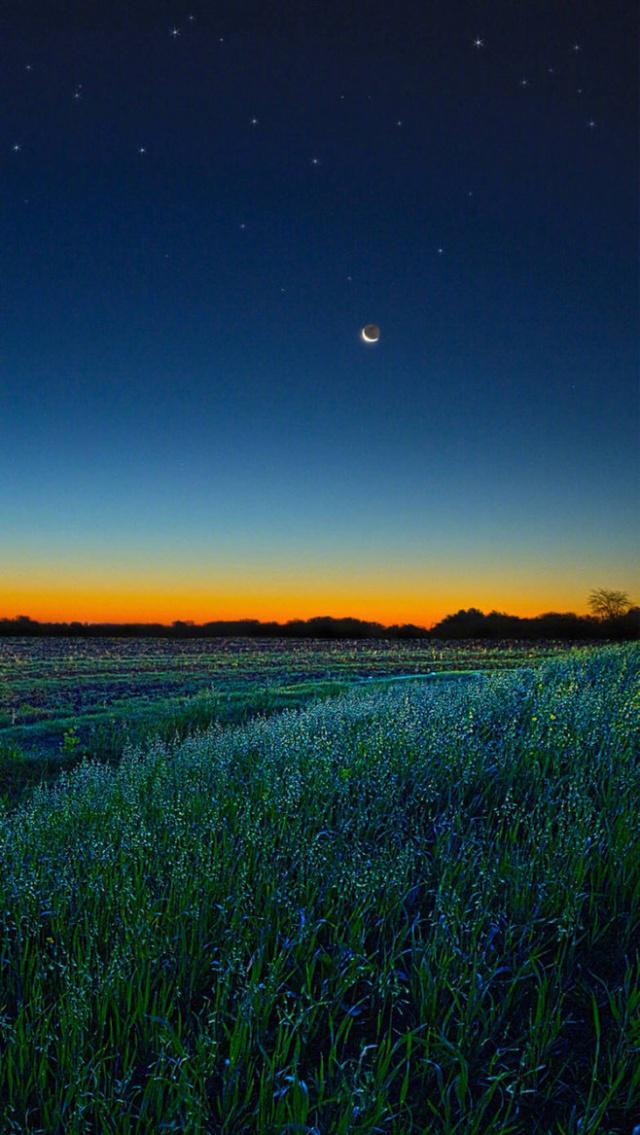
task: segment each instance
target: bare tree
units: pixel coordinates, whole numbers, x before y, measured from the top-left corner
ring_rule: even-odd
[[[628,594],[622,591],[599,588],[591,591],[588,602],[593,615],[603,620],[612,619],[625,615],[630,608],[631,604]]]

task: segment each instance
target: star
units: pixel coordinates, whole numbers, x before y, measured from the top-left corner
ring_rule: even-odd
[[[441,247],[438,247],[437,251],[439,255],[442,255],[444,251],[445,250]]]
[[[473,41],[473,46],[478,49],[484,47],[485,41],[480,37],[476,37]]]
[[[24,69],[28,72],[30,72],[34,69],[33,68],[31,64],[27,64]]]
[[[146,154],[147,151],[145,146],[141,146],[139,147],[138,148],[138,152],[141,156],[142,155]]]
[[[189,14],[187,18],[189,22],[193,22],[195,21],[195,17],[193,14]]]
[[[77,92],[76,90],[73,95],[73,99],[77,101],[81,99],[81,92],[77,90]]]
[[[591,129],[596,128],[597,124],[595,120],[592,119],[587,122],[587,126]]]
[[[580,44],[576,43],[572,44],[572,49],[574,53],[580,52],[582,49]]]
[[[246,230],[246,223],[242,222],[244,223],[240,223],[239,227],[242,231]]]
[[[16,143],[12,147],[12,151],[16,153],[21,151],[21,145]]]
[[[253,117],[249,120],[252,126],[256,126],[259,124],[259,120],[257,117]]]
[[[176,38],[180,35],[180,29],[174,26],[170,31],[170,33],[171,37],[175,39]]]
[[[529,80],[526,78],[522,78],[520,81],[520,85],[521,87],[525,87],[529,86]]]
[[[403,120],[397,120],[396,122],[396,126],[400,128],[401,127],[403,126]]]
[[[311,160],[311,164],[316,167],[320,165],[321,163],[319,158],[315,157],[314,156]]]

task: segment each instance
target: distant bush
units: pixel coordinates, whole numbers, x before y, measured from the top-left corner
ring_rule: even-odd
[[[610,617],[584,617],[569,613],[548,613],[531,618],[523,618],[493,611],[487,615],[473,607],[447,616],[429,630],[412,624],[386,626],[354,618],[317,617],[306,620],[293,620],[282,624],[274,622],[263,623],[257,620],[216,621],[199,624],[179,620],[170,625],[150,624],[41,623],[26,616],[0,619],[0,636],[128,637],[183,638],[265,638],[345,640],[372,639],[462,638],[521,639],[596,639],[627,640],[640,638],[640,608],[632,607],[626,613]]]

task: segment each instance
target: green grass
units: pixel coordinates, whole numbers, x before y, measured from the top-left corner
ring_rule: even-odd
[[[640,1118],[640,756],[640,648],[631,645],[543,664],[537,671],[458,682],[374,686],[297,711],[129,751],[116,768],[88,761],[0,820],[0,1131],[67,1135],[172,1131],[226,1135],[433,1135],[629,1135]]]
[[[189,697],[153,699],[139,697],[131,700],[127,711],[94,710],[81,716],[68,716],[29,726],[18,726],[4,731],[0,743],[0,801],[13,805],[37,784],[50,782],[62,772],[70,770],[89,757],[102,762],[117,763],[128,747],[149,743],[153,739],[176,743],[192,733],[212,727],[243,723],[257,716],[266,717],[285,709],[300,708],[310,701],[322,700],[347,691],[351,683],[334,681],[308,681],[289,686],[272,686],[263,688],[247,684],[236,689],[232,688],[203,690]]]
[[[254,692],[259,702],[268,688],[318,682],[348,683],[362,678],[412,672],[513,668],[536,665],[548,655],[566,651],[566,643],[434,643],[429,640],[401,641],[227,640],[0,638],[0,745],[18,745],[25,753],[50,758],[59,750],[64,734],[72,725],[93,750],[105,744],[108,731],[122,734],[129,733],[139,740],[144,722],[160,723],[174,712],[180,714],[194,696],[208,696],[212,686],[218,695]]]

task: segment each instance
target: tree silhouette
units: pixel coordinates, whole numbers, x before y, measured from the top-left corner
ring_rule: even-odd
[[[631,604],[628,594],[622,591],[599,588],[591,591],[588,602],[593,615],[603,620],[618,618],[625,615],[630,608]]]

